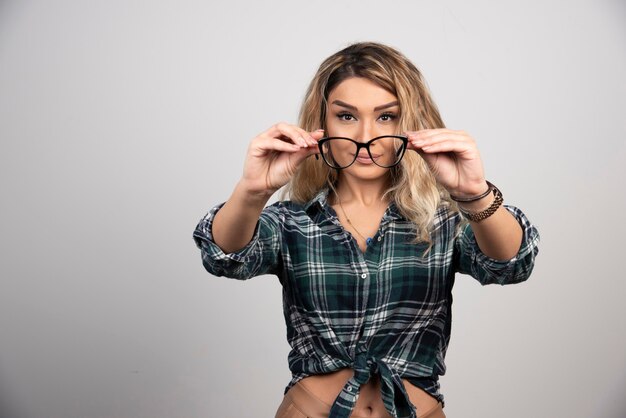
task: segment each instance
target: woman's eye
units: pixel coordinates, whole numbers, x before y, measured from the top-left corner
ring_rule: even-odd
[[[386,113],[384,114],[383,114],[379,117],[384,121],[391,121],[395,119],[396,119],[396,115],[392,113]]]
[[[384,122],[389,122],[395,120],[397,117],[397,115],[393,113],[383,113],[379,118]],[[336,115],[340,120],[345,121],[354,121],[355,119],[353,115],[349,113],[340,113]]]
[[[354,118],[353,115],[352,115],[348,113],[341,113],[337,115],[338,118],[343,121],[347,121],[354,120],[349,118]]]

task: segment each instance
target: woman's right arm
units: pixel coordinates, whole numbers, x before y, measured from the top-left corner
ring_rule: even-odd
[[[215,215],[212,227],[213,241],[226,253],[233,253],[243,248],[251,241],[261,213],[267,202],[274,192],[287,183],[301,162],[309,156],[318,152],[317,142],[323,135],[323,131],[308,132],[296,126],[283,123],[278,123],[252,140],[248,148],[242,177],[236,186],[230,197]]]

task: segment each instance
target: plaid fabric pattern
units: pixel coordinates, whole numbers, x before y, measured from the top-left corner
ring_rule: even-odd
[[[394,417],[416,417],[415,408],[410,402],[401,379],[405,378],[445,404],[437,380],[446,370],[444,360],[450,337],[452,290],[456,272],[470,275],[483,284],[511,284],[525,281],[531,273],[538,250],[539,233],[520,210],[512,206],[505,206],[517,219],[523,230],[523,242],[517,255],[509,261],[499,261],[489,258],[480,251],[470,227],[459,214],[442,206],[436,213],[432,249],[424,255],[427,244],[410,244],[415,235],[409,221],[400,214],[394,203],[390,204],[381,221],[379,229],[364,254],[348,231],[342,227],[333,208],[327,202],[328,189],[324,189],[304,206],[286,200],[264,207],[251,242],[238,252],[226,254],[213,242],[211,228],[214,216],[224,203],[214,206],[196,225],[193,238],[201,253],[203,265],[211,275],[244,280],[264,274],[276,275],[282,284],[283,306],[288,341],[292,349],[288,357],[292,378],[285,390],[285,394],[296,382],[308,376],[351,367],[355,375],[347,382],[332,406],[330,418],[350,417],[361,386],[375,374],[380,374],[382,397],[387,410]]]

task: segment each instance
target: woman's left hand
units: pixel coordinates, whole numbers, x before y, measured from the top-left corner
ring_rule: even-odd
[[[452,130],[444,128],[437,129],[425,129],[418,131],[408,131],[404,133],[408,136],[408,148],[417,151],[426,162],[439,183],[445,187],[449,193],[457,197],[467,197],[479,195],[487,189],[481,158],[474,139],[467,133],[461,130]]]

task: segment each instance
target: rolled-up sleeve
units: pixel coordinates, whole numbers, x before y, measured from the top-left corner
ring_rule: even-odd
[[[518,253],[509,260],[497,260],[489,257],[482,253],[478,245],[473,232],[469,224],[465,225],[455,243],[456,249],[457,271],[472,276],[483,285],[496,284],[504,285],[522,282],[528,279],[533,269],[538,250],[538,245],[540,238],[538,231],[521,210],[513,206],[505,205],[504,207],[518,220],[523,232],[522,241]]]
[[[245,280],[264,274],[277,274],[280,268],[281,217],[279,203],[274,204],[263,209],[251,240],[248,244],[237,252],[226,253],[213,241],[212,228],[215,215],[223,207],[224,203],[220,203],[212,208],[198,223],[193,233],[193,238],[197,246],[201,251],[202,262],[205,269],[214,276],[223,276],[236,279]]]

